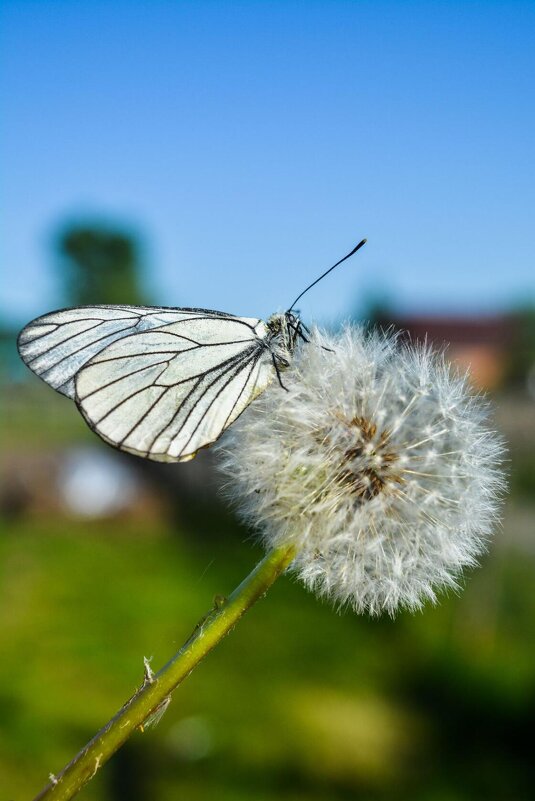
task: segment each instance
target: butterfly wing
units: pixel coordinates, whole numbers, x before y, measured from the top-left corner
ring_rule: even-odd
[[[75,376],[75,399],[88,424],[107,442],[125,451],[158,461],[184,461],[194,456],[197,450],[214,442],[258,394],[263,391],[275,375],[271,351],[266,346],[267,327],[261,320],[206,314],[202,316],[190,316],[170,324],[121,338],[98,353]]]
[[[28,367],[56,390],[72,398],[75,394],[74,379],[77,372],[93,357],[113,342],[123,337],[174,322],[208,316],[226,319],[230,315],[198,309],[178,309],[166,307],[156,307],[106,306],[102,305],[65,309],[47,314],[32,321],[20,333],[17,344],[21,357]]]

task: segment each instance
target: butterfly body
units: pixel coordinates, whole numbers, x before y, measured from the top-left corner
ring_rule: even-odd
[[[32,370],[56,390],[74,400],[89,426],[108,443],[122,450],[157,461],[181,462],[191,459],[199,449],[213,443],[259,394],[276,378],[282,387],[281,372],[290,366],[298,338],[304,339],[302,323],[294,313],[273,314],[267,321],[234,316],[223,312],[192,308],[116,306],[93,306],[61,310],[40,317],[28,324],[19,335],[18,346],[21,357]]]

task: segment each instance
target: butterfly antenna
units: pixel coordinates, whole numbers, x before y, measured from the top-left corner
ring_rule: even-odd
[[[353,256],[367,241],[367,239],[363,239],[345,256],[334,264],[301,292],[293,302],[288,311],[292,311],[296,304],[303,296],[307,292],[333,270],[343,262]]]

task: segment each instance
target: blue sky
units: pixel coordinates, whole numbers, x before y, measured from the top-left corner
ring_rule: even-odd
[[[167,305],[201,306],[261,317],[287,306],[300,290],[366,235],[370,242],[359,254],[307,295],[300,304],[304,318],[331,321],[344,317],[373,293],[387,296],[403,310],[484,313],[535,296],[535,78],[535,4],[519,2],[245,2],[97,2],[16,2],[2,2],[2,261],[5,276],[0,308],[3,319],[17,323],[62,304],[52,270],[54,234],[66,219],[88,216],[131,226],[142,235],[153,299]]]

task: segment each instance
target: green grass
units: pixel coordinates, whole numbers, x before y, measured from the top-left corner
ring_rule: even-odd
[[[171,707],[157,728],[136,736],[80,795],[89,801],[136,801],[278,799],[285,801],[337,799],[528,799],[531,757],[528,752],[535,685],[535,592],[532,562],[499,554],[468,578],[465,593],[419,615],[374,621],[335,611],[311,597],[301,586],[285,576],[176,692]],[[22,801],[31,797],[119,707],[142,679],[142,657],[151,655],[156,669],[177,649],[218,593],[228,593],[253,566],[260,553],[229,530],[226,537],[198,542],[190,531],[170,532],[162,523],[148,531],[139,523],[57,521],[25,520],[5,526],[0,545],[0,755],[1,798]]]
[[[24,449],[29,448],[33,450],[45,447],[59,448],[63,445],[94,440],[95,436],[84,423],[72,400],[52,391],[45,383],[30,375],[30,380],[16,385],[0,385],[0,401],[2,409],[2,444],[4,449]]]

